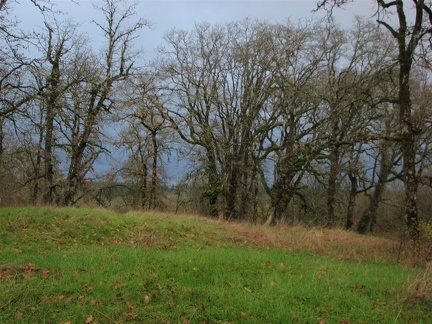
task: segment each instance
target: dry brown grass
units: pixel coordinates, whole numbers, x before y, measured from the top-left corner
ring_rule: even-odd
[[[296,225],[288,225],[284,224],[274,227],[259,225],[254,225],[248,222],[235,222],[209,218],[203,216],[188,214],[179,214],[177,217],[202,221],[215,224],[232,234],[225,238],[231,242],[240,245],[255,245],[261,248],[280,248],[292,251],[307,251],[321,254],[339,259],[358,261],[375,261],[401,264],[412,267],[424,267],[427,262],[424,244],[409,241],[407,236],[396,232],[385,237],[378,235],[360,235],[355,232],[342,229],[331,229],[316,227],[308,227],[300,224]],[[167,213],[156,212],[146,212],[155,217],[167,217]]]
[[[223,222],[219,224],[225,229],[233,233],[232,239],[235,243],[244,244],[255,244],[263,248],[268,248],[275,247],[295,251],[308,251],[321,254],[340,259],[344,259],[358,261],[364,261],[397,262],[398,260],[403,264],[412,266],[420,264],[418,258],[404,250],[410,247],[407,245],[401,245],[398,239],[391,239],[368,235],[360,235],[351,231],[347,231],[342,229],[311,228],[300,225],[292,226],[286,226],[268,227],[243,223]]]
[[[397,317],[394,322],[395,324],[402,313],[403,313],[404,309],[411,308],[416,305],[421,306],[426,309],[431,309],[432,305],[432,262],[428,261],[425,266],[425,270],[414,278],[408,278],[408,279],[401,295],[398,296],[399,312]],[[431,319],[430,314],[426,319]]]
[[[410,281],[409,285],[405,291],[405,296],[403,302],[406,304],[419,303],[417,302],[428,303],[432,303],[432,280],[431,265],[428,265],[426,269],[422,274]]]

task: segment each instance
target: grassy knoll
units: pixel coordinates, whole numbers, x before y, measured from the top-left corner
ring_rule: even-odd
[[[363,237],[340,231],[297,228],[266,228],[242,224],[221,223],[200,218],[155,214],[132,213],[125,215],[99,210],[40,208],[0,208],[0,323],[292,323],[432,323],[430,284],[431,278],[430,272],[395,264],[394,259],[398,243],[371,237]]]

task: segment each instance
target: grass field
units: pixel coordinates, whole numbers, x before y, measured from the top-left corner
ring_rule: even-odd
[[[142,213],[119,214],[102,210],[62,208],[0,208],[0,323],[296,323],[432,323],[431,272],[421,268],[415,268],[396,264],[398,242],[336,230],[310,229],[299,227],[274,228],[213,221],[197,217]]]

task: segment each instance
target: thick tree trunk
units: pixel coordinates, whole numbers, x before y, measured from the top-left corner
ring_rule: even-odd
[[[282,222],[286,214],[289,205],[294,195],[294,191],[291,185],[292,180],[288,180],[282,183],[277,186],[277,193],[275,199],[275,204],[273,213],[267,221],[265,225],[276,225]]]
[[[399,116],[401,128],[401,148],[403,159],[403,175],[405,198],[405,209],[404,214],[406,222],[411,238],[417,238],[419,233],[418,222],[417,196],[418,184],[416,173],[416,167],[415,163],[417,142],[416,144],[416,132],[415,127],[413,124],[411,108],[411,94],[409,82],[409,78],[411,65],[411,58],[407,59],[401,56],[399,83],[400,83],[399,96]]]
[[[385,189],[385,185],[391,169],[388,152],[388,148],[386,147],[386,143],[383,143],[383,147],[381,151],[380,170],[378,176],[378,180],[375,186],[373,195],[372,195],[368,209],[364,212],[360,220],[357,228],[357,232],[361,234],[365,234],[368,230],[372,232],[375,224],[377,216],[377,212],[381,199],[383,193]]]
[[[70,161],[68,175],[66,181],[66,186],[67,186],[63,201],[64,205],[74,205],[77,201],[76,197],[79,189],[82,184],[84,177],[85,170],[83,164],[84,152],[87,147],[90,134],[94,124],[95,115],[93,114],[87,118],[89,118],[86,123],[85,129],[81,137],[72,140],[73,144],[71,150]]]
[[[209,177],[209,187],[207,196],[209,200],[209,209],[210,217],[215,218],[219,218],[219,210],[218,203],[220,192],[220,182],[217,171],[216,158],[209,148],[207,156],[209,165],[208,166],[207,173]]]
[[[66,191],[64,195],[63,204],[67,206],[70,206],[75,204],[76,200],[75,198],[77,193],[79,183],[78,172],[79,167],[78,164],[78,158],[76,157],[72,157],[70,166],[68,176],[66,180],[67,184],[66,185]]]
[[[79,188],[82,187],[86,172],[84,162],[83,164],[84,157],[84,153],[88,146],[90,137],[97,122],[97,117],[103,107],[103,103],[111,86],[107,86],[105,90],[101,92],[100,98],[96,101],[98,91],[96,90],[91,91],[91,97],[88,106],[88,114],[82,134],[74,133],[71,142],[71,150],[69,158],[70,160],[68,175],[66,181],[66,185],[67,187],[63,203],[66,205],[74,205],[77,200],[76,198]]]
[[[234,165],[229,175],[229,178],[227,184],[228,187],[226,191],[225,202],[226,206],[225,204],[224,218],[228,220],[231,219],[237,219],[237,213],[238,215],[236,203],[237,199],[237,188],[238,190],[237,183],[239,175],[239,170]]]
[[[353,224],[354,211],[356,203],[357,191],[358,183],[357,178],[353,172],[349,172],[348,176],[350,181],[350,189],[348,202],[347,213],[347,217],[345,227],[346,231],[352,228]]]

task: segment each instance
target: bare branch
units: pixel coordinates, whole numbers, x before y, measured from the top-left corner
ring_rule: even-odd
[[[0,0],[0,11],[3,10],[4,6],[5,7],[7,0]]]

